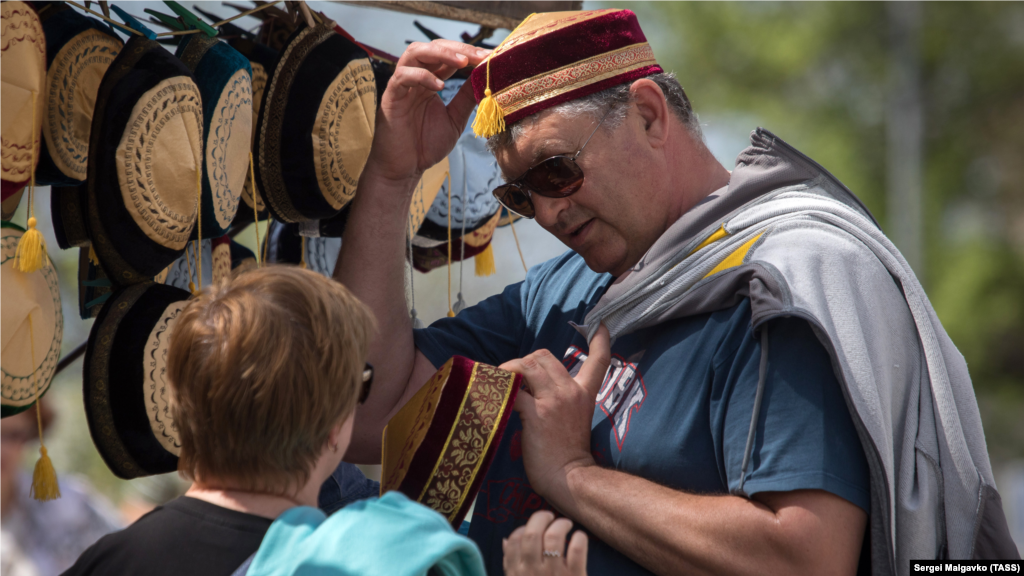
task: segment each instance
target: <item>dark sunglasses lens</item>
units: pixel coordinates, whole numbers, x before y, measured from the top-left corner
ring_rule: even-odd
[[[516,186],[508,184],[497,187],[493,192],[494,196],[504,207],[520,216],[527,218],[533,218],[535,215],[533,204],[528,195]]]
[[[582,170],[575,161],[568,157],[562,156],[557,156],[548,159],[532,168],[524,177],[524,182],[531,190],[548,197],[564,197],[575,193],[582,185],[584,177]]]

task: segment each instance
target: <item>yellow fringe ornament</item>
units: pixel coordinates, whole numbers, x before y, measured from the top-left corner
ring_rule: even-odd
[[[90,244],[88,254],[88,258],[91,263],[96,266],[100,266],[100,261],[95,251],[94,246]]]
[[[495,274],[496,270],[492,244],[489,243],[485,250],[474,257],[475,271],[475,275],[479,277],[488,276]]]
[[[32,97],[33,106],[32,127],[33,138],[31,150],[30,179],[28,194],[28,211],[27,230],[22,236],[18,243],[15,256],[15,268],[24,273],[32,273],[42,268],[46,252],[45,242],[41,233],[36,229],[37,221],[34,215],[34,197],[36,150],[36,99],[37,93],[33,90]]]
[[[43,430],[41,416],[41,397],[37,397],[35,406],[40,443],[40,457],[35,466],[29,495],[35,499],[41,501],[55,500],[61,496],[59,485],[54,467],[46,449],[43,437]],[[33,367],[36,368],[34,349],[34,331],[31,313],[29,317],[30,339],[30,351]],[[33,378],[37,394],[41,392],[38,385],[38,371],[33,370]]]
[[[483,99],[479,102],[473,126],[474,134],[478,137],[488,138],[504,131],[506,127],[505,122],[505,113],[495,99],[490,88],[490,65],[491,61],[503,44],[509,39],[514,37],[517,30],[536,14],[531,14],[526,18],[498,45],[487,59],[486,68],[486,86]]]

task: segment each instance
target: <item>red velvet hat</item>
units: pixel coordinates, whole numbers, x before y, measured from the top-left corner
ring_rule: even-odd
[[[580,98],[619,84],[662,72],[633,12],[625,9],[603,9],[599,10],[533,14],[521,23],[470,76],[476,100],[480,105],[473,128],[477,136],[489,137],[503,131],[506,125],[561,103]]]

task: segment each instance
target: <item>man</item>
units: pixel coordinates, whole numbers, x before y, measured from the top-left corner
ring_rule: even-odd
[[[335,276],[372,307],[382,327],[371,353],[380,384],[359,412],[349,460],[378,461],[381,428],[442,362],[455,353],[522,372],[528,383],[476,502],[469,535],[480,545],[491,573],[501,573],[501,541],[525,524],[531,510],[550,507],[576,521],[591,534],[589,573],[727,574],[907,572],[907,558],[969,555],[980,548],[1005,551],[1005,522],[993,512],[980,515],[992,532],[966,530],[950,510],[942,517],[942,497],[995,493],[973,397],[953,353],[942,347],[922,371],[922,342],[949,342],[939,327],[913,334],[931,309],[918,306],[918,286],[857,199],[818,165],[765,131],[757,131],[731,174],[709,154],[683,89],[656,64],[632,11],[598,11],[533,15],[491,54],[452,41],[414,44],[405,52],[382,100],[372,152],[362,176]],[[405,213],[419,175],[450,152],[473,107],[480,100],[478,134],[485,134],[509,183],[495,192],[507,207],[536,221],[573,251],[531,270],[525,282],[415,334],[403,303]],[[941,365],[950,375],[953,397],[936,395],[939,415],[953,403],[963,423],[935,422],[925,381]],[[609,370],[602,382],[575,374],[590,351],[602,357],[609,337],[613,337]],[[477,66],[464,88],[446,108],[435,95],[454,69]],[[956,451],[963,488],[926,462]],[[971,512],[998,505],[998,495],[963,502]],[[515,538],[540,540],[542,533],[527,524]],[[919,430],[931,431],[924,441],[903,442]],[[903,496],[913,490],[924,499],[916,504]]]

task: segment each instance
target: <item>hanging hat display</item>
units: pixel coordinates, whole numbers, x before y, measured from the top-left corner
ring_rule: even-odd
[[[201,248],[197,251],[197,242],[193,241],[189,243],[182,255],[154,277],[154,282],[176,287],[183,290],[190,290],[190,281],[200,288],[201,278],[204,283],[210,282],[213,277],[213,255],[212,251],[214,239],[205,239],[199,244]]]
[[[14,215],[20,203],[21,199],[26,189],[22,187],[16,191],[12,192],[9,196],[5,196],[0,205],[0,220],[10,220]]]
[[[3,111],[0,121],[0,176],[3,201],[7,199],[27,184],[39,158],[39,140],[36,136],[42,123],[46,70],[46,41],[41,23],[35,11],[25,2],[14,0],[0,3],[0,89],[0,107]]]
[[[258,264],[254,253],[244,246],[225,236],[212,241],[212,283],[216,284],[229,279],[237,275],[257,268]]]
[[[358,180],[369,154],[376,112],[376,88],[372,69],[365,52],[355,44],[334,32],[332,22],[326,21],[313,27],[303,26],[291,36],[268,82],[259,116],[255,149],[255,168],[256,184],[276,221],[291,222],[329,218],[337,214],[354,196]]]
[[[45,84],[45,99],[41,100],[43,145],[36,175],[37,185],[75,185],[86,181],[91,125],[99,86],[108,68],[123,47],[123,43],[105,23],[83,15],[61,2],[45,3],[39,12],[46,38],[48,63]]]
[[[244,37],[239,36],[229,41],[229,45],[248,59],[252,70],[252,124],[253,128],[250,145],[250,149],[254,149],[257,121],[269,75],[278,59],[278,52],[264,45]],[[247,165],[245,182],[241,192],[241,202],[235,218],[235,224],[241,224],[253,222],[254,218],[264,221],[267,217],[266,207],[257,188],[254,193],[253,180]]]
[[[274,221],[271,225],[269,235],[268,261],[274,263],[299,265],[331,278],[339,255],[342,242],[340,236],[332,237],[312,237],[301,235],[300,230],[303,224],[285,224]]]
[[[491,243],[500,216],[500,212],[495,212],[484,225],[460,238],[453,239],[450,252],[451,262],[457,262],[471,257],[482,260],[475,263],[477,276],[481,276],[493,273],[494,264]],[[426,273],[432,270],[446,265],[449,258],[449,251],[447,242],[440,242],[432,240],[424,240],[418,237],[413,240],[413,265],[416,270]]]
[[[455,355],[446,363],[388,423],[383,436],[381,494],[394,489],[442,514],[455,527],[459,526],[473,502],[501,440],[522,382],[522,376]]]
[[[84,402],[89,429],[94,443],[105,463],[116,476],[126,479],[176,471],[180,444],[170,412],[172,391],[167,380],[167,354],[175,323],[190,298],[189,292],[169,286],[153,283],[142,283],[119,289],[113,293],[97,317],[91,331],[86,350],[83,377]]]
[[[201,231],[197,225],[191,237],[213,238],[225,235],[237,212],[242,188],[249,170],[249,156],[253,127],[252,69],[247,59],[226,43],[202,33],[195,33],[179,45],[176,54],[192,73],[200,91],[203,105],[203,162]]]
[[[258,268],[259,263],[254,252],[236,241],[232,240],[229,247],[229,253],[231,261],[232,274],[235,276]]]
[[[475,137],[471,128],[475,115],[475,110],[449,157],[451,177],[451,214],[450,224],[456,236],[471,232],[487,223],[500,206],[491,191],[502,182],[501,172],[493,156],[487,149],[485,141]],[[445,183],[428,211],[424,222],[417,232],[420,237],[447,242],[449,221],[448,184]],[[448,79],[440,95],[445,104],[451,101],[466,80]]]
[[[63,318],[57,273],[48,257],[38,271],[27,273],[19,271],[14,265],[16,247],[24,232],[22,228],[9,222],[3,222],[1,230],[0,287],[2,291],[2,326],[0,332],[2,345],[2,418],[26,410],[47,391],[59,359],[63,333]]]
[[[78,288],[78,300],[80,317],[84,320],[96,317],[113,290],[113,284],[106,275],[101,266],[95,261],[95,257],[88,246],[79,249]]]
[[[502,132],[506,127],[521,119],[561,103],[577,99],[619,84],[662,72],[633,11],[613,8],[585,11],[538,13],[526,18],[471,74],[470,79],[479,108],[472,127],[476,135],[486,137]]]
[[[408,226],[408,232],[410,236],[415,235],[422,225],[431,206],[450,176],[450,165],[447,157],[440,162],[425,171],[413,192],[410,206]]]
[[[84,206],[82,195],[82,186],[59,186],[53,185],[51,189],[51,222],[59,247],[63,249],[68,249],[74,247],[88,247],[90,243],[85,223]]]
[[[155,41],[135,35],[130,38],[101,83],[91,131],[86,204],[87,223],[93,248],[110,279],[117,284],[124,285],[149,280],[181,255],[196,223],[203,157],[203,112],[200,92],[188,68]]]

